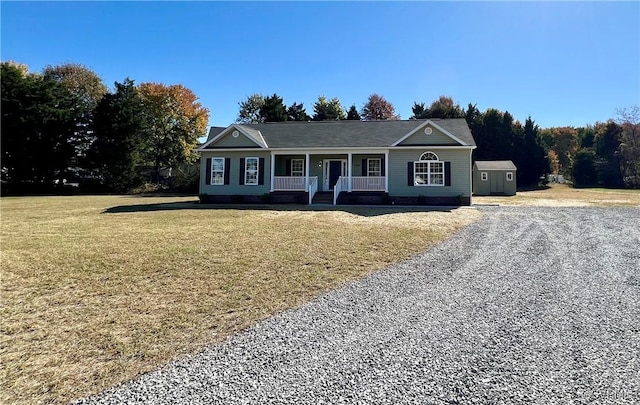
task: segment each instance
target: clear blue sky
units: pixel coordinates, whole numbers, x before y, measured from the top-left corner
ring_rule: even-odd
[[[410,118],[413,101],[430,103],[440,95],[450,95],[463,107],[472,102],[482,111],[491,107],[507,110],[523,122],[529,114],[542,127],[569,125],[579,126],[614,117],[616,108],[640,104],[640,2],[509,3],[417,2],[386,3],[374,2],[233,2],[125,2],[45,3],[1,2],[1,58],[27,64],[31,71],[40,71],[45,65],[72,62],[83,64],[98,73],[109,87],[128,76],[138,83],[151,81],[184,85],[193,90],[211,113],[210,125],[227,126],[237,118],[238,103],[254,92],[281,95],[287,105],[303,102],[309,114],[318,96],[338,97],[346,108],[354,103],[360,109],[371,92],[381,94],[394,105],[403,119]]]

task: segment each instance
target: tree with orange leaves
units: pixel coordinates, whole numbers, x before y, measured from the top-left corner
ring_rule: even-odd
[[[196,158],[194,151],[199,137],[204,136],[209,117],[209,110],[200,104],[196,95],[189,89],[181,85],[166,85],[158,83],[142,83],[138,88],[144,104],[146,126],[147,130],[144,155],[146,159],[153,168],[152,181],[157,183],[160,178],[160,170],[164,168],[170,168],[180,163],[192,161]]]

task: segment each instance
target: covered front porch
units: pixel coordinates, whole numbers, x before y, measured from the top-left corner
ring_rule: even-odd
[[[307,152],[275,152],[271,154],[271,192],[294,191],[308,192],[310,205],[316,192],[330,192],[334,194],[333,203],[335,204],[341,192],[388,192],[388,151],[379,150],[377,151],[365,151],[357,153],[337,151]]]

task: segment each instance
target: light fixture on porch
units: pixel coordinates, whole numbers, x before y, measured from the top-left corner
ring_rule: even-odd
[[[324,161],[320,160],[318,162],[318,167],[322,167],[323,162]]]

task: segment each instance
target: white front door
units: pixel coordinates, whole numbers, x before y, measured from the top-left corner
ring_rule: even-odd
[[[323,191],[329,191],[333,190],[335,184],[340,176],[347,176],[347,159],[325,159],[323,162]]]

